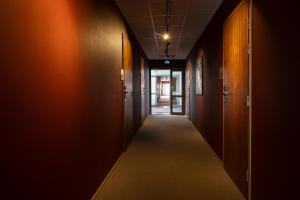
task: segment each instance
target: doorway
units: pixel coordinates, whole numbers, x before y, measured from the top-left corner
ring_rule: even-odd
[[[160,70],[154,69],[152,70],[151,71],[151,114],[154,114],[169,115],[171,111],[170,104],[170,70]]]
[[[122,35],[122,69],[124,73],[124,77],[122,82],[123,102],[123,132],[124,130],[123,139],[123,149],[125,150],[128,146],[133,136],[133,82],[132,74],[133,68],[133,58],[131,53],[131,49],[132,47],[127,35],[123,34]]]
[[[227,19],[224,24],[224,40],[223,49],[224,57],[223,64],[224,70],[223,87],[223,125],[224,143],[223,147],[224,159],[224,167],[232,179],[246,198],[248,194],[248,186],[250,177],[249,172],[249,108],[250,104],[249,89],[249,66],[248,43],[249,39],[248,18],[249,5],[247,0],[244,0],[232,13]]]
[[[151,114],[158,115],[183,115],[185,111],[184,106],[184,94],[185,96],[184,87],[184,71],[180,69],[152,69],[150,73],[151,79],[150,78],[151,92],[150,96],[151,106]]]
[[[184,94],[184,71],[179,69],[178,70],[172,69],[171,72],[171,81],[172,79],[171,86],[171,101],[172,99],[171,106],[171,114],[176,115],[183,115],[184,113],[184,101],[185,103]]]

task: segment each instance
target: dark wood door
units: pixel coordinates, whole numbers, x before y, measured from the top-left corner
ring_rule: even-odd
[[[124,73],[123,88],[123,103],[124,109],[123,107],[124,113],[123,112],[124,117],[124,139],[123,141],[124,149],[126,149],[130,142],[133,135],[133,90],[132,79],[133,61],[131,45],[129,40],[123,34],[122,36],[122,49],[123,47],[122,53],[123,51],[122,60]]]
[[[146,109],[145,106],[145,98],[146,100],[145,95],[145,71],[144,60],[145,59],[141,58],[141,65],[140,63],[141,67],[141,123],[143,124],[145,117],[145,112],[146,114],[145,109]]]
[[[224,167],[245,197],[247,197],[248,189],[248,148],[249,126],[249,109],[248,105],[249,85],[248,49],[248,1],[243,1],[233,12],[224,23],[224,89],[223,93],[224,107]]]

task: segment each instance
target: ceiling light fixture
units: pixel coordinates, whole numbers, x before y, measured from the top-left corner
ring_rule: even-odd
[[[166,0],[166,17],[165,21],[166,31],[163,35],[163,38],[166,42],[165,54],[168,59],[169,57],[169,48],[170,44],[169,39],[170,38],[169,33],[169,28],[171,15],[170,14],[171,6],[171,2],[170,0]]]
[[[163,38],[164,40],[168,40],[170,37],[168,33],[164,33],[166,34],[163,34]]]

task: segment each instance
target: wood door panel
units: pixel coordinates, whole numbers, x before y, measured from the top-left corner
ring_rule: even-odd
[[[228,87],[228,92],[226,103],[225,100],[226,96],[224,96],[224,167],[246,198],[248,191],[248,184],[246,174],[248,167],[248,140],[249,108],[247,105],[247,97],[249,93],[249,86],[248,47],[248,1],[243,1],[233,12],[226,21],[224,25],[224,87]]]
[[[133,86],[132,82],[133,62],[132,47],[130,42],[128,38],[125,36],[123,36],[123,65],[125,78],[123,84],[123,92],[124,96],[123,100],[124,108],[124,140],[123,142],[124,148],[127,148],[133,136]]]
[[[141,58],[141,67],[140,65],[141,69],[141,123],[143,124],[144,121],[146,116],[145,105],[146,105],[145,100],[146,99],[145,96],[145,65],[144,60],[141,56],[140,60]]]

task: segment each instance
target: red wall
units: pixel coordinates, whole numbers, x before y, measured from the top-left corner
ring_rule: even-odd
[[[254,200],[279,199],[296,199],[299,194],[299,151],[300,144],[299,139],[300,128],[299,127],[299,104],[300,100],[298,92],[299,72],[300,63],[299,58],[300,34],[299,27],[299,2],[294,0],[286,2],[266,0],[264,1],[254,0],[253,15],[253,124],[252,139],[253,143],[252,148],[252,195]]]
[[[129,32],[115,5],[109,0],[102,1],[66,0],[33,0],[21,1],[1,0],[0,5],[0,40],[1,44],[0,53],[0,58],[1,127],[0,151],[1,159],[1,182],[5,184],[1,189],[6,192],[0,195],[5,199],[90,199],[122,151],[122,133],[123,129],[122,112],[122,85],[120,79],[121,55],[121,34]]]

